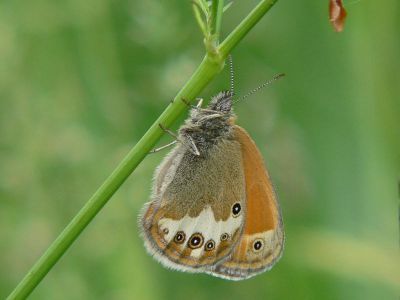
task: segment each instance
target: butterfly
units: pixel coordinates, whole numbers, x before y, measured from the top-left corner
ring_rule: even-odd
[[[270,269],[281,257],[284,245],[284,233],[281,213],[273,187],[259,150],[247,132],[241,127],[235,124],[236,117],[232,109],[233,91],[222,91],[213,97],[206,108],[201,108],[201,102],[191,110],[189,117],[180,129],[175,148],[166,156],[155,172],[151,201],[144,206],[139,221],[145,246],[149,253],[164,266],[176,270],[197,273],[204,273],[230,280],[239,280],[246,279]]]

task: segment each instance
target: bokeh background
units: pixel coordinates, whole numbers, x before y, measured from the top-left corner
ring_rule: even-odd
[[[398,0],[374,1],[345,1],[348,17],[344,33],[334,33],[328,21],[328,1],[287,1],[281,0],[234,51],[237,94],[242,95],[279,72],[285,72],[288,76],[237,105],[238,123],[248,130],[262,151],[276,187],[283,213],[287,238],[285,253],[280,262],[269,272],[244,282],[230,282],[204,275],[195,275],[166,270],[147,254],[140,239],[136,220],[141,207],[149,198],[153,170],[166,152],[148,156],[33,293],[29,299],[367,299],[398,299],[400,291],[398,214],[400,166],[399,7]],[[202,38],[195,22],[189,1],[68,0],[64,1],[39,0],[31,1],[0,1],[0,299],[5,297],[168,104],[202,59],[203,51]],[[223,32],[227,34],[258,1],[236,1],[223,18]],[[230,85],[227,69],[201,94],[206,98]],[[171,141],[167,136],[159,144]]]

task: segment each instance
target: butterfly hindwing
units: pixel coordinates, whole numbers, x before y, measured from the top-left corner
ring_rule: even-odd
[[[272,184],[266,171],[262,157],[255,144],[245,130],[238,126],[235,126],[235,132],[236,140],[240,143],[245,177],[246,193],[246,214],[245,225],[240,240],[231,253],[230,258],[216,265],[209,267],[207,273],[216,276],[234,280],[239,280],[248,278],[271,268],[280,257],[284,246],[284,239],[283,224],[280,211]]]

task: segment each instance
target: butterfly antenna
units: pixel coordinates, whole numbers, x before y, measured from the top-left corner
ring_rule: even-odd
[[[272,79],[269,80],[265,82],[256,88],[252,90],[243,96],[239,98],[234,100],[233,103],[236,103],[252,95],[265,87],[269,85],[275,81],[281,78],[286,75],[284,73],[280,73],[278,74],[273,76]]]
[[[234,74],[233,63],[233,59],[231,54],[229,54],[229,58],[230,74],[230,89],[231,95],[234,95]]]

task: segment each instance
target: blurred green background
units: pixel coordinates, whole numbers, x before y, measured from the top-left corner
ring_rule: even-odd
[[[243,282],[230,282],[204,275],[195,275],[166,270],[147,254],[140,239],[136,219],[141,207],[149,198],[153,170],[167,152],[148,156],[62,259],[31,295],[31,299],[378,299],[397,299],[400,292],[398,216],[398,182],[400,175],[400,111],[399,64],[400,42],[399,1],[347,1],[348,20],[343,34],[334,33],[328,21],[327,1],[287,1],[281,0],[234,51],[236,92],[242,95],[279,72],[286,72],[286,77],[237,105],[238,123],[248,130],[262,151],[276,187],[283,213],[287,238],[285,253],[280,262],[269,272]],[[6,1],[0,3],[0,299],[5,297],[162,111],[201,61],[203,54],[202,38],[194,20],[189,1],[65,0]],[[228,33],[258,1],[235,1],[223,19],[223,32]],[[206,98],[229,86],[228,71],[224,71],[201,95]],[[166,136],[159,144],[170,141]]]

